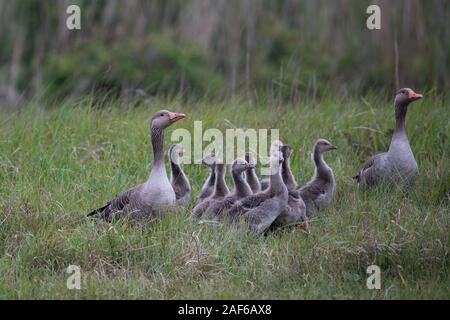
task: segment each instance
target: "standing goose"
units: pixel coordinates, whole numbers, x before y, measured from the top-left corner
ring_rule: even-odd
[[[131,219],[140,219],[151,220],[161,216],[164,211],[174,208],[176,200],[176,196],[167,176],[164,160],[164,152],[163,148],[164,142],[164,129],[176,122],[186,117],[185,114],[162,110],[155,113],[151,120],[151,140],[153,151],[153,166],[149,177],[147,181],[123,193],[109,202],[104,206],[89,213],[88,216],[97,215],[103,220],[110,221],[114,218],[118,218],[123,216],[127,216]]]
[[[289,196],[288,200],[288,204],[286,210],[279,215],[273,224],[274,227],[278,227],[307,221],[306,212],[306,206],[298,190],[296,190],[297,184],[290,167],[290,160],[292,153],[292,147],[286,144],[281,147],[281,151],[284,159],[281,170],[281,174],[283,181],[287,188]]]
[[[178,144],[174,144],[169,147],[168,153],[171,169],[170,176],[170,180],[171,184],[176,196],[176,200],[177,206],[181,206],[185,207],[189,205],[191,194],[191,187],[188,179],[182,168],[182,164],[183,150],[182,146]]]
[[[265,231],[286,208],[288,201],[288,191],[281,177],[280,170],[280,165],[284,159],[280,151],[275,151],[270,158],[270,168],[271,172],[269,188],[256,194],[254,194],[236,202],[227,213],[232,222],[242,216],[248,225],[250,229],[259,233]]]
[[[198,223],[207,209],[213,204],[223,198],[229,194],[229,190],[227,186],[225,181],[226,165],[223,163],[217,163],[216,161],[215,168],[215,172],[216,178],[214,186],[214,193],[202,202],[195,206],[192,212],[192,220],[194,223]]]
[[[210,173],[208,177],[204,183],[198,198],[196,202],[196,206],[202,202],[213,194],[214,190],[214,187],[216,179],[216,171],[215,173],[216,160],[217,160],[214,153],[212,153],[204,158],[203,160],[203,164],[209,167]]]
[[[209,207],[207,211],[208,211],[209,215],[220,220],[222,218],[224,211],[228,210],[237,200],[244,198],[253,194],[252,189],[242,176],[243,173],[254,169],[254,164],[251,164],[244,160],[238,158],[233,162],[231,174],[234,182],[235,188],[233,192],[222,199],[216,202]]]
[[[412,102],[423,98],[422,94],[417,94],[412,89],[404,88],[397,92],[394,103],[395,109],[396,128],[392,138],[390,146],[388,151],[371,157],[366,163],[363,168],[355,178],[360,186],[364,187],[389,182],[405,182],[408,187],[413,185],[418,175],[418,167],[409,143],[406,131],[406,116],[408,105]]]
[[[333,171],[326,163],[323,158],[323,154],[328,151],[337,149],[337,147],[324,139],[318,139],[315,145],[312,159],[315,165],[315,170],[313,178],[304,186],[299,191],[301,196],[306,205],[306,211],[307,217],[311,216],[315,210],[320,210],[330,202],[335,192],[336,185]]]
[[[255,160],[249,152],[248,151],[245,155],[245,161],[248,163],[253,165],[253,167],[245,171],[245,175],[246,181],[250,187],[253,193],[257,193],[261,191],[261,184],[258,177],[257,176],[255,170],[255,164],[256,166]]]

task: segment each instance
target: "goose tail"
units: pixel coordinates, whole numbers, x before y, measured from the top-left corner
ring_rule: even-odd
[[[100,208],[96,209],[91,212],[87,214],[88,217],[93,216],[97,214],[99,214],[104,211],[104,210],[109,204],[106,205]]]

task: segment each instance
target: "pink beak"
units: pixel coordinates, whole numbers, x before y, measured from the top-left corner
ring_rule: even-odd
[[[423,95],[417,93],[412,90],[410,90],[408,96],[411,101],[419,100],[419,99],[423,98]]]
[[[186,117],[187,116],[183,113],[171,112],[169,112],[169,119],[173,122],[175,122],[182,119]]]

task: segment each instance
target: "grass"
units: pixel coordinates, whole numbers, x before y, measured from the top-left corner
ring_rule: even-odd
[[[220,103],[203,101],[185,104],[157,99],[146,106],[130,107],[116,102],[106,109],[99,109],[90,99],[44,111],[32,106],[14,114],[0,114],[0,299],[96,299],[101,298],[162,299],[186,298],[223,299],[257,298],[290,299],[379,299],[450,299],[449,221],[449,107],[443,98],[430,96],[411,106],[408,116],[408,134],[421,172],[416,188],[406,195],[399,190],[374,189],[370,192],[359,192],[351,178],[369,155],[387,149],[394,123],[392,102],[381,97],[351,98],[325,97],[317,102],[305,101],[292,105],[278,106],[269,102],[254,104],[238,99]],[[315,139],[325,137],[340,148],[325,158],[337,176],[337,193],[331,206],[313,218],[308,231],[298,228],[286,228],[265,236],[253,234],[242,227],[191,225],[187,211],[168,216],[153,226],[134,226],[123,223],[105,224],[85,218],[86,213],[122,191],[146,179],[149,173],[152,154],[149,141],[148,122],[153,112],[162,108],[186,112],[191,117],[173,126],[193,130],[193,120],[203,120],[203,128],[227,129],[225,119],[239,127],[280,129],[281,139],[294,147],[292,166],[299,184],[307,182],[314,171],[309,156]],[[184,166],[192,184],[194,200],[206,175],[206,169],[197,165]],[[67,290],[65,268],[73,264],[81,267],[81,290]],[[381,267],[381,290],[368,290],[366,268],[374,263]],[[170,130],[166,137],[166,151],[169,144]]]

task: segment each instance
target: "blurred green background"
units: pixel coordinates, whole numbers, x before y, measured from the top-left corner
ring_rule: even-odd
[[[74,1],[0,0],[0,106],[11,106],[33,97],[56,99],[76,98],[89,93],[107,93],[116,96],[142,96],[147,98],[156,95],[191,97],[207,96],[225,98],[241,93],[256,96],[262,92],[276,92],[284,99],[295,100],[305,95],[318,96],[329,90],[341,95],[352,93],[362,94],[374,90],[391,94],[397,85],[447,92],[450,85],[450,0],[399,0],[395,1],[335,0],[291,0],[275,1],[253,0],[244,1],[206,0],[130,0]],[[371,31],[366,28],[367,6],[374,3],[381,7],[382,29]],[[70,31],[66,28],[67,8],[72,3],[81,7],[81,30]]]

